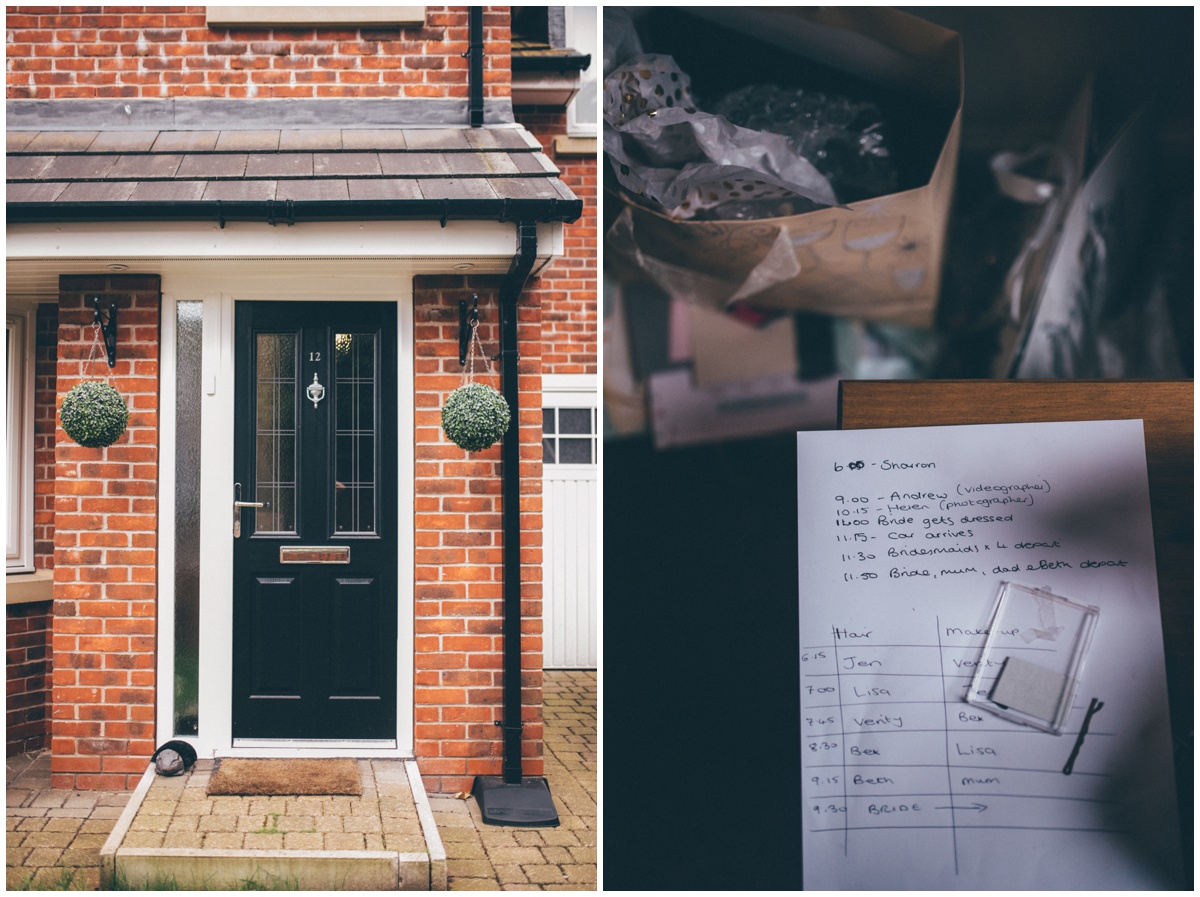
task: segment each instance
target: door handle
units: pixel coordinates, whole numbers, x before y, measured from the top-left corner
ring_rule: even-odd
[[[233,504],[233,537],[236,539],[241,537],[241,509],[246,507],[257,508],[261,508],[265,507],[265,502],[250,502],[241,500],[241,483],[235,483],[235,498]]]

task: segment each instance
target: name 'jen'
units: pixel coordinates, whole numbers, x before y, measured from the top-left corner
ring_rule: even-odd
[[[868,660],[862,660],[855,656],[851,655],[842,660],[842,669],[851,670],[858,668],[876,668],[882,666],[882,661],[876,659]]]

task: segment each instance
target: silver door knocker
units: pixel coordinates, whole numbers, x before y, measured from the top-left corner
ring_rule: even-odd
[[[313,382],[308,386],[306,391],[308,398],[312,401],[314,408],[318,408],[318,403],[322,400],[325,394],[325,387],[319,383],[317,373],[313,374]]]

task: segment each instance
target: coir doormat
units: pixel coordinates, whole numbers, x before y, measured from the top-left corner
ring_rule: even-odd
[[[225,758],[211,776],[207,789],[208,795],[253,795],[257,796],[336,795],[360,796],[362,792],[361,777],[357,762],[352,759],[241,759]]]

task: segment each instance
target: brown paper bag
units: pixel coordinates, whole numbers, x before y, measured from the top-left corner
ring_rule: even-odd
[[[738,32],[737,49],[758,48],[777,59],[783,51],[851,77],[908,106],[889,127],[899,136],[895,154],[902,181],[900,192],[789,217],[744,221],[679,221],[618,192],[609,197],[624,205],[606,235],[606,247],[619,272],[648,278],[674,296],[719,309],[741,300],[765,308],[808,311],[923,327],[932,325],[938,298],[948,216],[953,195],[961,128],[962,50],[958,34],[904,13],[884,8],[751,8],[719,7],[693,11],[713,26]]]

